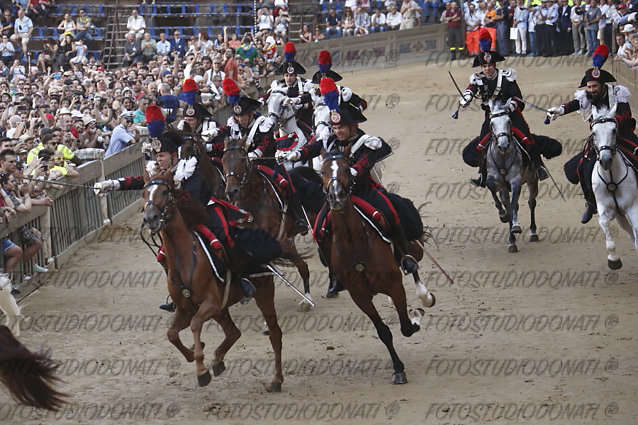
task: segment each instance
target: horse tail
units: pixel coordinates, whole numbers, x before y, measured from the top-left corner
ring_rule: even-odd
[[[0,326],[0,380],[8,389],[15,400],[22,404],[53,411],[58,411],[65,402],[64,398],[69,396],[56,390],[52,387],[52,383],[61,379],[54,375],[59,365],[50,359],[49,351],[33,353],[20,343],[6,326]]]

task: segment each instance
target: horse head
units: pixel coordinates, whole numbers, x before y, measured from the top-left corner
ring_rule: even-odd
[[[609,170],[617,150],[616,144],[617,130],[617,122],[614,117],[616,113],[616,106],[610,109],[604,108],[592,108],[592,120],[590,125],[592,138],[597,155],[598,160],[601,166],[605,170]]]
[[[505,103],[498,100],[495,101],[489,100],[490,116],[490,127],[498,149],[500,154],[505,154],[510,146],[511,136],[511,121],[509,115],[509,110],[505,107]]]
[[[223,169],[225,174],[226,184],[226,197],[230,203],[234,203],[238,201],[241,189],[246,182],[252,168],[248,158],[246,142],[247,136],[238,139],[228,138],[225,141],[225,146],[222,158]]]
[[[313,120],[315,127],[315,136],[317,140],[325,141],[329,138],[332,133],[330,122],[330,111],[328,106],[322,103],[323,104],[316,105],[313,114]]]
[[[338,211],[342,209],[350,195],[352,184],[352,176],[350,172],[350,167],[349,163],[344,155],[340,153],[329,153],[324,158],[321,171],[322,177],[322,186],[331,210]]]
[[[169,170],[165,173],[155,175],[146,179],[143,192],[144,205],[143,212],[143,222],[142,227],[147,227],[154,234],[162,230],[171,217],[171,209],[174,200],[173,195],[174,186],[173,179],[173,172]]]
[[[200,141],[195,138],[198,135],[193,134],[183,137],[183,142],[180,147],[180,159],[188,159],[192,157],[196,157],[199,158],[203,149],[203,145]]]
[[[267,105],[268,107],[268,116],[272,123],[274,131],[278,131],[279,127],[285,125],[282,121],[294,116],[294,110],[290,107],[283,104],[283,101],[287,98],[286,93],[280,90],[272,90],[268,99]]]

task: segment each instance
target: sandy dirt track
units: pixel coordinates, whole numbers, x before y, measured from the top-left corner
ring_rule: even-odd
[[[71,394],[71,404],[57,416],[18,407],[0,391],[0,423],[13,424],[131,424],[154,423],[294,424],[305,423],[366,424],[633,424],[638,416],[637,384],[632,377],[638,363],[635,353],[637,254],[623,233],[616,238],[625,267],[617,272],[608,271],[603,237],[596,220],[585,226],[580,225],[583,202],[579,189],[565,181],[561,165],[576,152],[589,127],[575,114],[561,118],[550,126],[542,126],[543,113],[528,109],[525,114],[533,132],[551,135],[565,142],[565,153],[547,164],[568,199],[565,204],[547,181],[542,182],[537,211],[540,243],[529,243],[525,228],[516,254],[507,254],[506,225],[501,225],[487,191],[472,189],[467,180],[474,171],[464,165],[459,154],[465,143],[478,134],[483,115],[476,106],[461,112],[458,122],[451,119],[457,96],[446,72],[450,68],[463,89],[471,68],[419,63],[388,70],[344,73],[343,83],[369,100],[368,120],[361,128],[390,142],[396,153],[386,161],[385,186],[413,200],[438,242],[428,248],[457,281],[451,287],[425,259],[421,264],[424,281],[435,293],[439,303],[425,315],[421,331],[408,339],[401,336],[394,311],[383,295],[374,300],[393,332],[395,346],[406,367],[409,384],[392,387],[390,358],[372,326],[344,292],[337,300],[324,299],[328,281],[316,256],[311,260],[312,290],[317,306],[311,313],[296,312],[297,296],[283,285],[277,285],[276,303],[284,336],[285,381],[282,394],[270,394],[263,389],[272,377],[272,351],[267,337],[260,333],[262,320],[254,303],[230,310],[244,335],[227,355],[227,371],[205,388],[197,387],[194,364],[188,364],[164,336],[171,315],[157,310],[167,293],[162,270],[136,235],[140,215],[84,249],[25,302],[24,312],[32,321],[24,325],[23,340],[29,347],[46,346],[61,363],[62,390]],[[524,95],[544,107],[567,100],[577,87],[587,64],[517,63],[518,80]],[[212,322],[203,333],[207,363],[221,338],[220,329]],[[404,281],[410,305],[418,306],[411,278]],[[530,214],[525,201],[521,203],[521,225],[528,226]],[[181,335],[191,345],[190,330]],[[311,246],[307,238],[300,245]]]

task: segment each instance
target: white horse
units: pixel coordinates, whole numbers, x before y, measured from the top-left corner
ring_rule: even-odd
[[[638,251],[638,190],[636,173],[622,151],[618,151],[616,143],[617,125],[615,118],[616,106],[611,109],[604,108],[600,110],[592,107],[592,121],[591,126],[592,140],[597,156],[597,160],[592,171],[592,185],[599,214],[599,223],[605,235],[609,268],[614,270],[622,268],[622,263],[616,252],[616,248],[610,232],[610,224],[613,219],[617,218],[618,223],[628,234]]]
[[[19,319],[22,317],[20,309],[15,299],[11,293],[12,288],[11,281],[6,273],[0,273],[0,309],[6,317],[6,325],[16,336],[20,335]]]
[[[298,141],[296,150],[303,147],[308,141],[305,135],[297,124],[296,119],[297,105],[285,105],[283,101],[287,98],[287,94],[283,91],[278,89],[273,89],[270,94],[267,104],[268,110],[268,116],[272,123],[276,135],[278,131],[280,137],[294,133]],[[286,167],[291,166],[288,163]]]
[[[509,223],[510,229],[508,252],[513,253],[518,251],[515,234],[522,232],[518,217],[519,201],[522,185],[527,184],[529,192],[529,198],[528,203],[531,215],[530,234],[530,242],[537,242],[538,240],[535,218],[536,197],[538,193],[538,178],[530,157],[527,165],[524,165],[523,156],[528,154],[511,133],[511,122],[508,108],[500,101],[489,101],[492,137],[487,152],[487,179],[486,184],[492,195],[502,223]]]

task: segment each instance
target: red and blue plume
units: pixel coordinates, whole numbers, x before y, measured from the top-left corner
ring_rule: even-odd
[[[330,69],[332,65],[332,61],[330,53],[326,50],[323,50],[319,52],[318,59],[319,71],[323,74],[327,73]]]
[[[145,115],[149,137],[151,139],[155,138],[159,138],[163,133],[165,126],[165,119],[160,108],[155,105],[149,105],[146,110]]]
[[[324,100],[326,104],[330,110],[337,110],[339,103],[339,93],[336,85],[333,79],[329,78],[323,78],[320,83],[320,91],[323,96]]]
[[[293,43],[291,42],[287,42],[284,47],[284,53],[285,61],[286,63],[290,63],[294,62],[296,53],[296,49]]]
[[[239,88],[234,80],[230,78],[225,78],[222,83],[222,88],[224,93],[228,96],[228,100],[230,104],[234,105],[238,103],[240,99],[240,92]]]
[[[486,28],[481,28],[480,32],[479,33],[479,42],[480,48],[482,52],[486,52],[490,51],[492,42],[492,39],[490,34]]]
[[[592,56],[593,66],[597,68],[601,68],[607,59],[609,54],[608,47],[604,44],[600,44],[594,51]]]
[[[178,97],[180,100],[185,101],[189,105],[194,105],[198,91],[198,87],[194,80],[190,78],[185,80],[182,89],[182,91]]]

